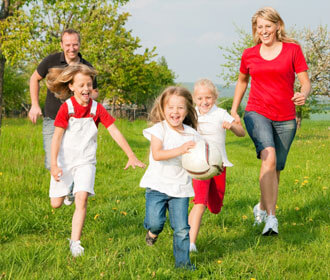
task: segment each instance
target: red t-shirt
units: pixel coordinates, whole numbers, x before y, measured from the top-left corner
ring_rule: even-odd
[[[113,124],[115,120],[106,110],[99,102],[97,105],[96,115],[93,118],[94,121],[97,127],[100,122],[107,128],[112,124]],[[55,119],[54,126],[61,127],[65,129],[67,128],[69,119],[68,110],[68,106],[65,101],[61,106],[57,114]],[[90,99],[90,101],[87,107],[81,106],[79,103],[78,104],[76,100],[72,95],[71,99],[74,109],[75,113],[71,116],[77,118],[84,118],[91,117],[90,112],[92,104],[92,99]]]
[[[306,71],[308,67],[301,49],[299,45],[292,43],[283,43],[282,50],[278,56],[272,60],[266,60],[261,57],[260,52],[261,43],[251,48],[246,49],[243,53],[241,61],[240,72],[251,76],[251,87],[248,102],[246,108],[247,111],[254,111],[274,121],[284,121],[294,119],[296,115],[294,102],[290,101],[294,94],[294,89],[295,73]]]

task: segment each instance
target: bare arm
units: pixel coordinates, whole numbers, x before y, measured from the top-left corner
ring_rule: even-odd
[[[311,90],[311,84],[308,75],[306,71],[305,71],[297,74],[297,76],[301,86],[300,92],[295,92],[293,98],[291,99],[294,103],[296,105],[300,105],[298,106],[304,105],[306,101]]]
[[[239,106],[241,102],[247,88],[249,81],[249,77],[251,77],[247,74],[244,74],[240,72],[239,75],[237,83],[235,89],[232,107],[231,110],[231,115],[235,118],[235,122],[239,122],[240,124],[240,118],[237,112]]]
[[[32,123],[36,123],[38,117],[42,115],[42,112],[39,103],[39,91],[40,87],[39,83],[43,78],[39,75],[37,71],[35,70],[30,79],[30,89],[31,105],[32,105],[28,115]]]
[[[130,165],[134,170],[136,166],[143,168],[145,167],[145,164],[138,160],[128,143],[122,134],[115,125],[116,124],[113,124],[108,127],[108,130],[111,136],[120,147],[125,153],[128,157],[128,161],[124,169],[127,169]]]
[[[156,137],[152,135],[151,138],[151,149],[152,155],[154,160],[158,161],[171,159],[181,155],[185,153],[187,153],[190,148],[194,147],[195,143],[196,142],[190,141],[185,143],[179,147],[172,149],[168,150],[164,150],[162,141]]]
[[[54,180],[59,181],[62,174],[62,169],[58,167],[57,162],[58,155],[60,147],[65,130],[64,128],[59,127],[55,127],[51,145],[51,175],[56,179]]]
[[[229,130],[231,130],[236,136],[240,137],[244,137],[245,135],[245,131],[241,123],[239,122],[234,121],[230,123],[225,121],[223,123],[223,128]]]

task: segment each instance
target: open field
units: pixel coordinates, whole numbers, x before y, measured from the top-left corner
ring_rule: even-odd
[[[193,272],[175,270],[172,249],[172,233],[168,222],[154,247],[147,247],[144,240],[145,232],[142,224],[144,216],[144,190],[137,186],[144,171],[140,169],[123,171],[127,159],[102,126],[99,130],[97,172],[95,186],[96,196],[90,199],[81,243],[85,248],[85,256],[75,259],[71,257],[66,239],[70,237],[73,206],[52,210],[48,200],[49,174],[43,167],[41,121],[35,126],[23,119],[4,119],[0,140],[0,279],[258,279],[330,279],[330,245],[329,168],[330,127],[327,121],[303,121],[290,152],[286,168],[281,177],[278,205],[279,237],[260,237],[261,228],[254,228],[252,209],[258,198],[258,172],[260,162],[256,160],[254,149],[248,136],[242,139],[229,132],[227,138],[227,151],[229,158],[235,166],[227,171],[227,191],[222,212],[218,215],[205,214],[197,245],[200,253],[190,256],[199,270]],[[139,158],[147,163],[149,143],[142,135],[142,129],[146,127],[146,121],[131,122],[119,120],[115,123],[123,133]]]

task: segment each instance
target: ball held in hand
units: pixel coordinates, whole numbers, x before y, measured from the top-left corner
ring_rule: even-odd
[[[203,140],[201,140],[196,142],[196,144],[193,148],[189,150],[189,152],[182,155],[182,165],[185,170],[189,173],[192,178],[202,180],[210,179],[216,175],[220,174],[221,169],[222,165],[222,158],[221,153],[218,148],[211,144],[210,144]]]

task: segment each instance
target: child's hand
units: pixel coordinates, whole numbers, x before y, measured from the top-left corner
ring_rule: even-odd
[[[218,171],[217,175],[220,175],[224,170],[223,161],[221,165],[222,166],[218,166],[219,168],[218,167]]]
[[[131,155],[133,156],[130,156],[126,165],[124,169],[125,169],[125,170],[129,168],[129,166],[133,166],[132,167],[134,170],[136,166],[141,168],[145,168],[147,166],[144,163],[137,159],[135,155]]]
[[[185,143],[180,147],[181,151],[181,154],[184,154],[190,151],[188,150],[192,148],[195,146],[195,142],[193,141],[189,141]]]
[[[54,178],[56,181],[60,181],[60,177],[61,177],[63,173],[62,169],[57,166],[52,166],[51,169],[51,174]]]
[[[232,126],[232,123],[230,123],[226,121],[224,121],[222,125],[223,128],[227,130],[230,130]]]

